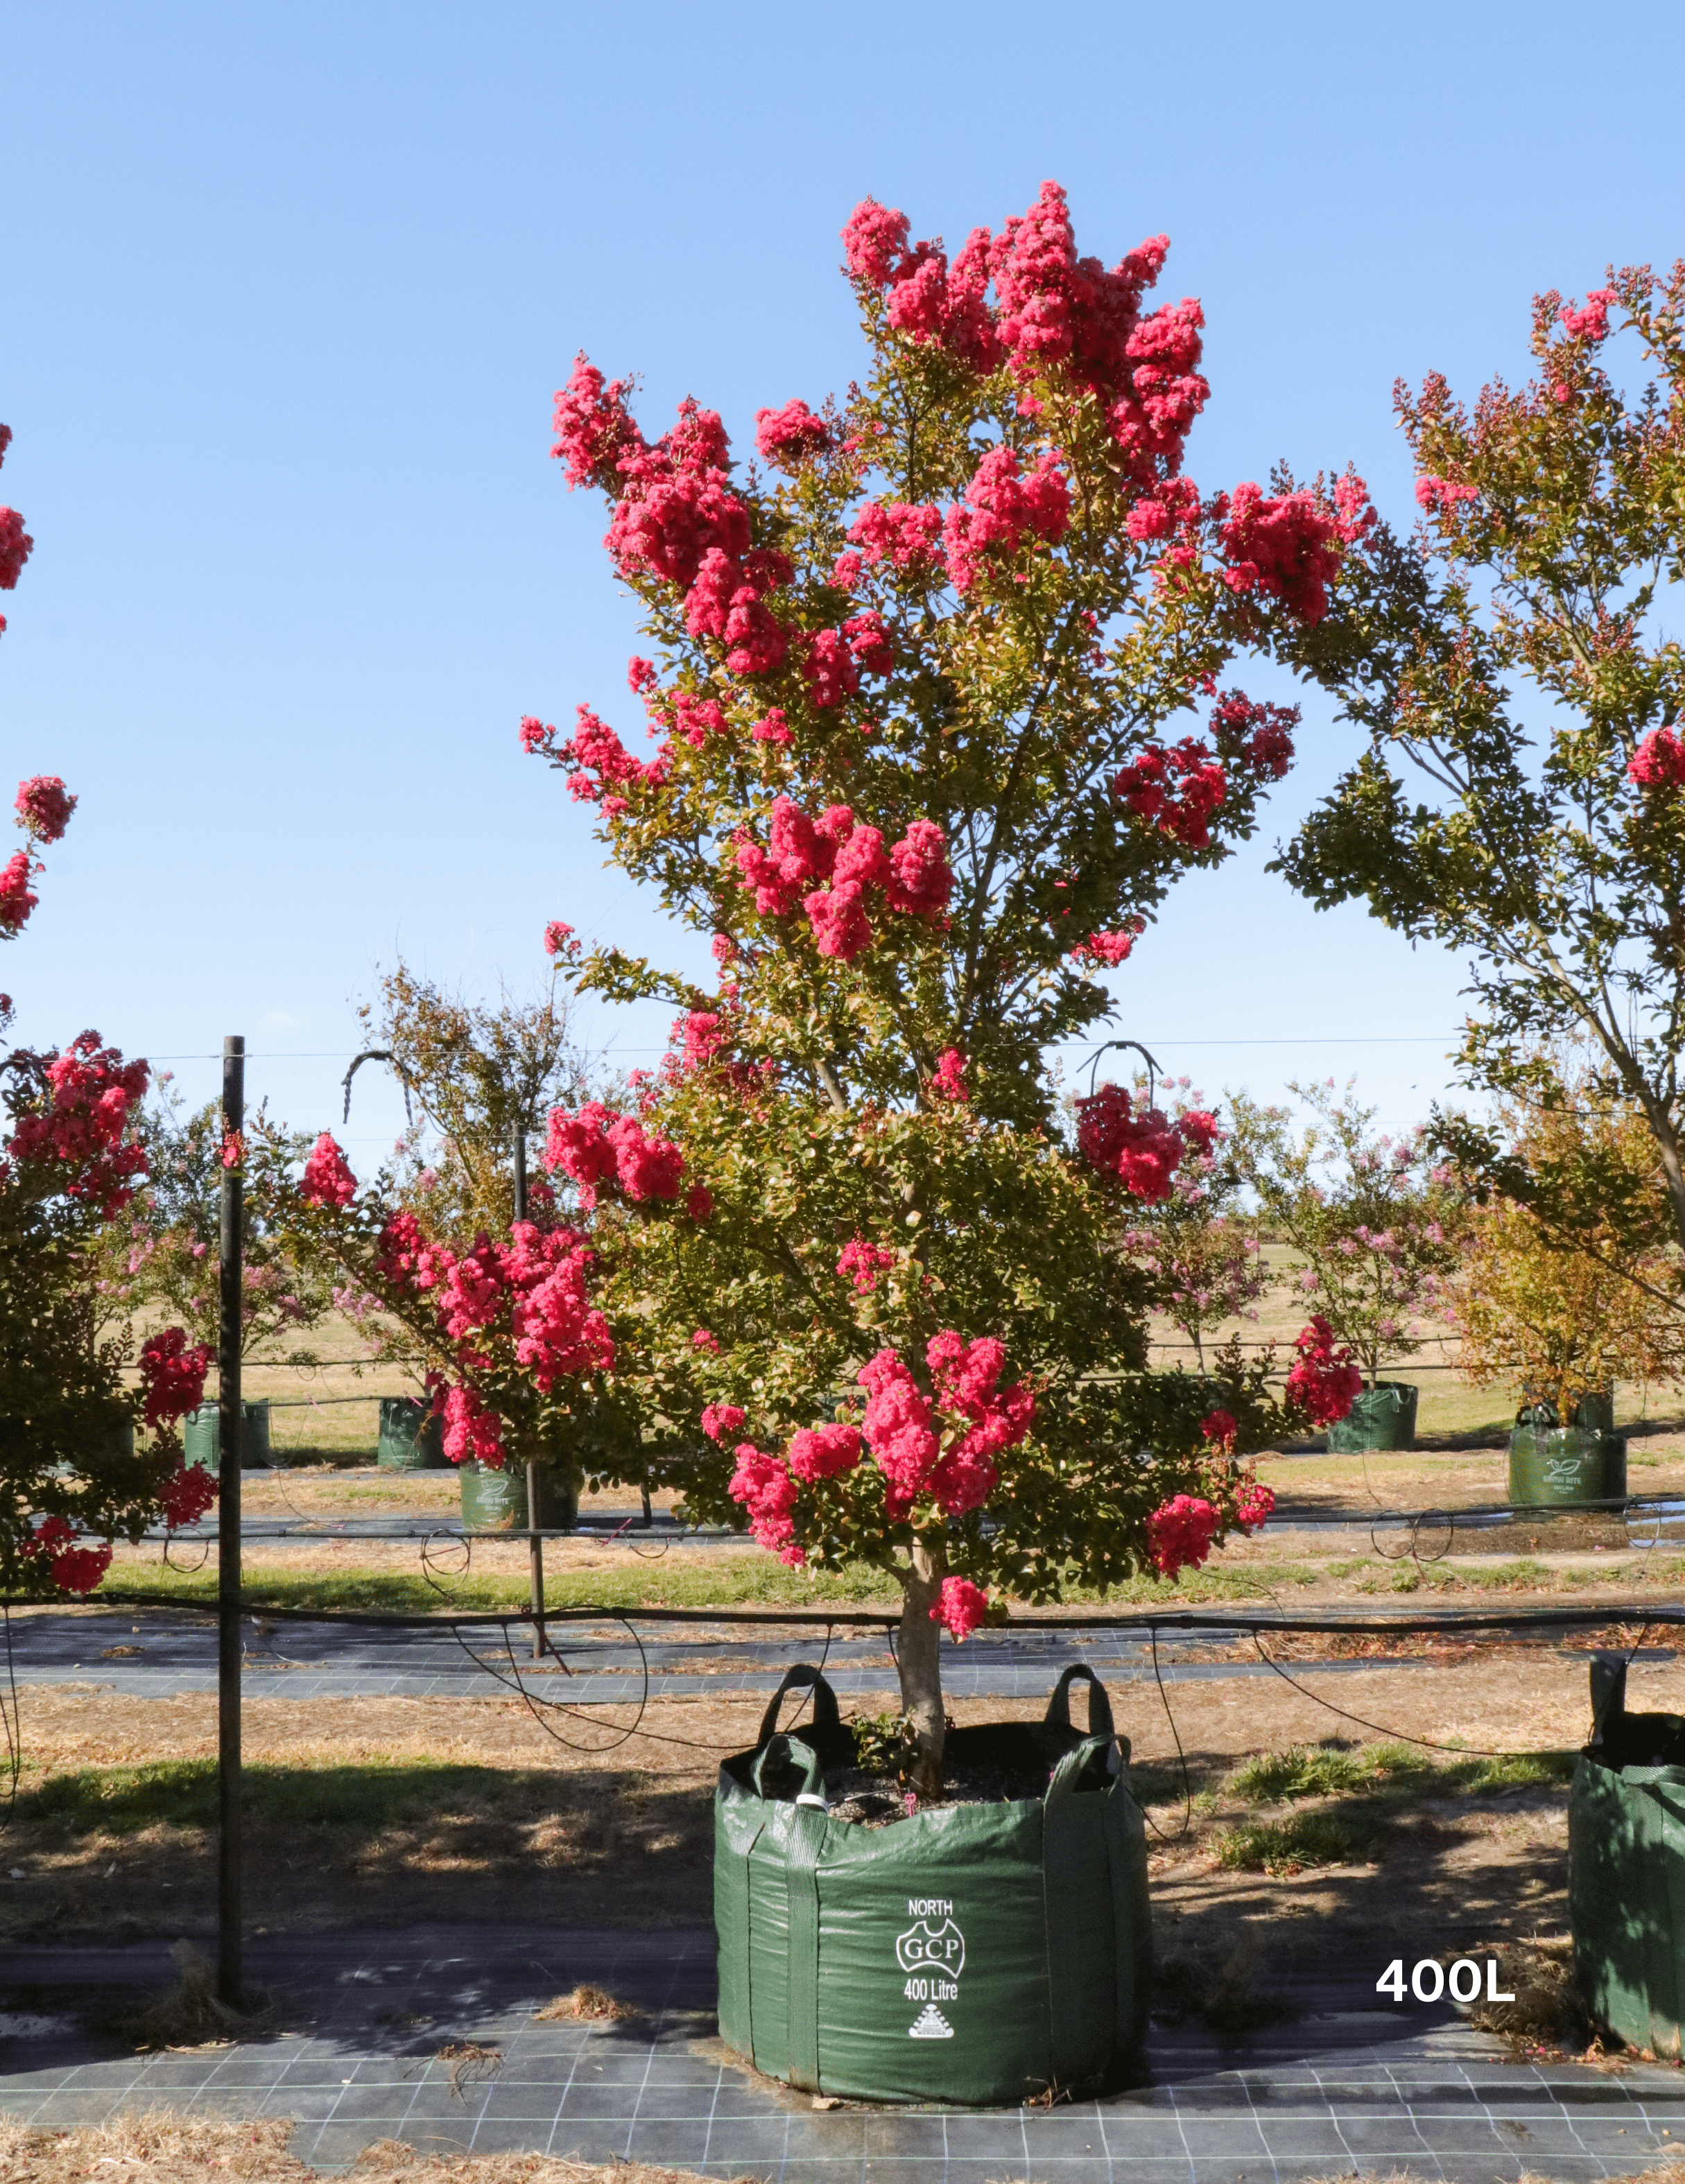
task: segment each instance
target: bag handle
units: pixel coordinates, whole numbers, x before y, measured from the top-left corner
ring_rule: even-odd
[[[813,1730],[821,1735],[840,1731],[840,1721],[835,1694],[819,1670],[806,1663],[799,1663],[789,1669],[768,1705],[762,1720],[757,1743],[764,1747],[778,1730],[778,1713],[784,1696],[793,1688],[812,1688],[814,1700]]]
[[[1046,1725],[1070,1729],[1068,1692],[1073,1680],[1080,1678],[1087,1683],[1090,1691],[1090,1736],[1111,1737],[1114,1733],[1113,1718],[1108,1696],[1100,1680],[1086,1664],[1077,1663],[1065,1668],[1051,1697],[1046,1717]]]
[[[804,1769],[804,1779],[795,1802],[802,1804],[825,1806],[823,1787],[823,1771],[817,1753],[800,1737],[778,1732],[766,1741],[754,1756],[750,1770],[753,1788],[764,1800],[767,1796],[762,1786],[762,1771],[769,1758],[782,1746],[782,1756]]]
[[[1074,1792],[1076,1782],[1097,1753],[1107,1755],[1108,1781],[1112,1771],[1109,1762],[1115,1741],[1109,1729],[1106,1733],[1091,1735],[1060,1758],[1051,1777],[1043,1802],[1049,1806],[1060,1803]]]

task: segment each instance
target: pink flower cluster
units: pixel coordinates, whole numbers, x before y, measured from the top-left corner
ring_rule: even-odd
[[[1327,610],[1328,588],[1340,570],[1343,548],[1363,539],[1377,521],[1362,480],[1346,476],[1336,482],[1331,510],[1305,489],[1269,499],[1254,482],[1241,483],[1229,499],[1218,533],[1225,560],[1225,582],[1236,593],[1258,592],[1278,600],[1308,627],[1319,623]]]
[[[969,1580],[951,1576],[943,1580],[937,1605],[929,1611],[930,1618],[946,1627],[956,1639],[961,1641],[987,1620],[987,1594]]]
[[[57,842],[63,835],[79,800],[69,792],[60,777],[38,776],[20,782],[14,804],[18,821],[32,839],[45,845]]]
[[[208,1345],[188,1346],[184,1330],[176,1325],[153,1335],[144,1343],[139,1354],[138,1366],[144,1396],[144,1421],[149,1430],[172,1423],[198,1407],[203,1400],[205,1379],[214,1357]]]
[[[0,933],[11,938],[21,931],[39,899],[29,884],[36,867],[26,852],[19,850],[0,866]]]
[[[1280,781],[1290,768],[1294,754],[1294,733],[1300,722],[1300,709],[1250,700],[1242,691],[1223,694],[1213,710],[1211,725],[1219,754],[1240,765],[1257,780]]]
[[[328,1132],[321,1134],[305,1162],[299,1186],[299,1195],[310,1204],[343,1208],[351,1204],[357,1193],[358,1183],[337,1142]]]
[[[1253,1481],[1244,1486],[1237,1498],[1236,1521],[1240,1529],[1249,1535],[1263,1528],[1275,1507],[1276,1497],[1269,1487]]]
[[[885,1511],[892,1521],[905,1516],[920,1495],[932,1496],[944,1516],[960,1515],[982,1506],[1000,1477],[993,1458],[1024,1440],[1034,1416],[1034,1396],[1021,1381],[1002,1390],[997,1385],[1005,1359],[1004,1346],[992,1337],[967,1344],[957,1332],[946,1329],[927,1345],[926,1361],[935,1378],[937,1404],[955,1421],[946,1453],[932,1406],[896,1351],[885,1348],[863,1368],[856,1378],[869,1396],[862,1422],[864,1435],[886,1483]]]
[[[1200,1421],[1199,1430],[1208,1442],[1225,1455],[1233,1454],[1238,1433],[1237,1423],[1231,1413],[1218,1408]]]
[[[574,928],[562,921],[551,921],[546,924],[544,935],[544,945],[546,953],[553,957],[561,956],[568,959],[577,958],[580,952],[580,945],[574,935]]]
[[[1115,932],[1093,933],[1068,952],[1072,959],[1080,963],[1101,965],[1115,969],[1130,957],[1135,940],[1146,925],[1143,919],[1135,918],[1125,928]]]
[[[973,588],[992,552],[1013,557],[1028,535],[1054,544],[1063,537],[1069,519],[1069,488],[1057,454],[1050,451],[1041,456],[1027,476],[1021,474],[1017,452],[1004,445],[983,456],[960,501],[948,510],[945,525],[946,558],[955,588],[962,594]]]
[[[1649,790],[1685,787],[1685,740],[1670,728],[1664,727],[1651,731],[1640,741],[1626,769],[1630,779]]]
[[[442,1402],[443,1445],[447,1459],[457,1464],[473,1460],[495,1470],[504,1468],[501,1417],[482,1401],[476,1391],[466,1384],[447,1388]]]
[[[595,1204],[598,1187],[616,1182],[627,1197],[637,1202],[678,1198],[685,1164],[680,1149],[669,1139],[647,1137],[641,1123],[634,1117],[618,1116],[599,1101],[589,1101],[575,1116],[559,1106],[550,1116],[545,1156],[546,1166],[569,1176],[580,1188],[581,1203],[589,1208]]]
[[[800,1485],[788,1467],[777,1457],[761,1451],[747,1441],[736,1447],[736,1466],[727,1491],[749,1512],[750,1533],[759,1544],[778,1552],[786,1563],[797,1567],[806,1560],[804,1552],[795,1544],[793,1513],[800,1495]]]
[[[791,1437],[787,1454],[789,1464],[795,1475],[811,1483],[824,1479],[840,1476],[856,1467],[862,1458],[862,1439],[860,1432],[850,1425],[831,1424],[818,1427],[799,1429]]]
[[[652,576],[685,594],[686,622],[693,636],[723,639],[731,673],[751,676],[779,666],[789,651],[789,632],[763,604],[764,594],[788,582],[792,569],[786,557],[772,550],[750,551],[750,510],[729,483],[728,438],[718,415],[686,398],[672,430],[652,445],[646,443],[626,407],[624,382],[605,386],[600,373],[581,355],[567,387],[556,396],[555,454],[565,461],[570,487],[593,482],[616,499],[606,543],[623,577]],[[773,441],[788,454],[796,438],[815,445],[803,405],[790,404],[781,413]]]
[[[150,1073],[144,1060],[125,1063],[117,1050],[100,1047],[98,1033],[83,1034],[46,1069],[49,1096],[45,1111],[23,1115],[6,1149],[20,1162],[55,1164],[68,1172],[53,1175],[53,1187],[69,1196],[94,1203],[108,1216],[121,1209],[133,1196],[132,1183],[146,1172],[146,1155],[140,1145],[124,1142],[131,1107],[143,1097]]]
[[[1183,1568],[1202,1566],[1208,1557],[1220,1521],[1216,1508],[1205,1498],[1180,1494],[1157,1507],[1147,1519],[1150,1557],[1154,1568],[1163,1575],[1174,1579]]]
[[[1478,489],[1473,486],[1426,473],[1416,481],[1414,494],[1419,505],[1430,513],[1436,511],[1448,516],[1453,514],[1459,503],[1476,501],[1479,497]]]
[[[1102,1174],[1119,1177],[1130,1194],[1153,1204],[1170,1196],[1173,1175],[1189,1152],[1203,1156],[1218,1132],[1214,1115],[1191,1110],[1173,1121],[1160,1110],[1151,1106],[1136,1111],[1126,1089],[1114,1084],[1103,1085],[1095,1093],[1077,1101],[1079,1153],[1086,1162]]]
[[[36,1526],[23,1552],[28,1557],[47,1556],[53,1580],[61,1591],[86,1596],[98,1586],[110,1564],[113,1552],[109,1543],[90,1547],[76,1546],[75,1529],[64,1518],[54,1515],[45,1518]]]
[[[929,1089],[934,1097],[955,1103],[964,1103],[969,1101],[970,1093],[964,1077],[966,1059],[960,1049],[950,1047],[942,1053],[929,1081]]]
[[[928,918],[943,916],[953,886],[945,835],[934,821],[914,820],[903,838],[886,850],[879,828],[856,824],[848,806],[832,806],[814,822],[787,797],[774,800],[765,851],[742,831],[733,838],[740,886],[754,890],[756,912],[764,917],[789,915],[800,896],[822,955],[851,961],[872,944],[873,933],[868,914],[868,889],[881,889],[887,909]],[[830,883],[802,894],[817,880]]]
[[[159,1493],[168,1529],[174,1529],[197,1521],[215,1503],[219,1491],[218,1482],[199,1464],[179,1468],[164,1483]]]
[[[1006,357],[1026,382],[1057,366],[1104,404],[1109,428],[1139,482],[1176,472],[1188,429],[1208,398],[1208,384],[1199,373],[1203,313],[1191,298],[1142,318],[1141,298],[1158,275],[1169,247],[1165,237],[1152,237],[1108,271],[1096,258],[1078,258],[1064,192],[1050,181],[1024,217],[1008,220],[997,237],[979,227],[950,265],[940,245],[927,241],[909,246],[907,218],[868,198],[857,208],[843,231],[847,268],[856,284],[884,295],[887,322],[918,342],[935,343],[978,371],[991,370]],[[997,304],[991,309],[986,292],[992,280]]]
[[[572,768],[566,777],[569,792],[577,800],[598,802],[606,816],[614,817],[629,809],[629,800],[621,792],[628,786],[659,788],[666,783],[670,767],[670,752],[665,744],[650,761],[639,761],[627,750],[617,733],[583,703],[576,709],[577,725],[573,736],[558,745],[553,728],[528,716],[523,719],[520,735],[527,752],[547,751],[557,764]]]
[[[1610,331],[1607,315],[1609,308],[1619,300],[1616,292],[1610,288],[1588,292],[1585,306],[1578,309],[1565,304],[1559,311],[1559,322],[1571,337],[1598,345],[1608,337]]]
[[[19,513],[8,507],[0,506],[0,589],[14,589],[34,543],[24,529],[24,520]],[[0,423],[0,463],[3,463],[4,454],[12,437],[10,427]],[[5,617],[0,615],[0,634],[7,627]]]
[[[1200,850],[1211,846],[1210,822],[1222,807],[1228,791],[1227,775],[1208,745],[1188,737],[1173,746],[1149,746],[1139,757],[1120,769],[1113,782],[1113,793],[1132,812],[1184,847]]]
[[[1323,1428],[1347,1416],[1362,1384],[1361,1372],[1353,1362],[1349,1348],[1335,1349],[1333,1332],[1327,1318],[1317,1314],[1295,1340],[1299,1359],[1286,1378],[1286,1403],[1290,1409],[1303,1413],[1314,1427]]]
[[[882,1273],[896,1264],[896,1254],[891,1250],[873,1245],[857,1236],[844,1246],[834,1268],[838,1276],[851,1279],[856,1290],[862,1295],[873,1293]]]
[[[784,469],[792,471],[814,455],[828,450],[832,437],[825,420],[812,411],[806,401],[795,398],[777,410],[764,407],[756,412],[756,446],[763,459]]]
[[[732,1434],[740,1431],[746,1421],[746,1413],[740,1407],[728,1404],[711,1404],[704,1408],[700,1419],[701,1429],[711,1439],[722,1443]]]
[[[846,536],[859,550],[855,561],[869,568],[885,561],[900,570],[920,571],[940,566],[942,556],[941,543],[944,519],[940,509],[932,504],[890,501],[868,503],[855,518]],[[859,579],[856,566],[848,588]]]

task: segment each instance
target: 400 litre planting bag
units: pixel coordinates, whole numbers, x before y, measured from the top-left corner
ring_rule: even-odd
[[[1599,1658],[1592,1668],[1594,1734],[1577,1761],[1569,1797],[1570,1906],[1576,1980],[1593,2018],[1627,2043],[1677,2060],[1685,2023],[1685,1719],[1675,1715],[1625,1712],[1625,1661]]]
[[[1145,2025],[1152,1967],[1144,1820],[1129,1786],[1127,1742],[1113,1736],[1109,1701],[1092,1671],[1078,1665],[1063,1674],[1042,1724],[992,1724],[948,1732],[948,1762],[1033,1769],[1046,1793],[990,1803],[939,1803],[879,1828],[831,1818],[823,1784],[825,1769],[854,1763],[856,1741],[822,1674],[805,1664],[791,1669],[767,1710],[756,1749],[724,1762],[717,1787],[715,1882],[721,2037],[763,2073],[816,2093],[874,2099],[1008,2104],[1105,2077],[1137,2047]],[[777,1733],[779,1702],[791,1685],[812,1685],[814,1719],[799,1733]],[[1090,1735],[1072,1729],[1067,1694],[1075,1676],[1090,1685]]]

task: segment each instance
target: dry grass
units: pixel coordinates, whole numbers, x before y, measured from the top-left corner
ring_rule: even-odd
[[[268,2011],[260,1997],[248,2009],[234,2009],[217,1997],[214,1966],[190,1941],[176,1943],[170,1953],[177,1968],[176,1977],[170,1986],[121,2023],[119,2028],[141,2050],[177,2049],[227,2044],[232,2041],[260,2034],[268,2028]]]
[[[316,2172],[287,2151],[293,2125],[284,2118],[226,2123],[158,2109],[68,2131],[33,2130],[0,2114],[0,2184],[78,2184],[109,2172],[127,2184],[202,2184],[207,2170],[230,2184],[318,2184]],[[422,2155],[401,2141],[385,2140],[369,2146],[354,2165],[358,2184],[703,2184],[694,2172],[625,2162],[604,2167],[539,2155],[515,2153],[462,2158]]]
[[[569,1995],[559,1997],[534,2013],[535,2019],[541,2021],[561,2020],[627,2021],[642,2014],[634,2005],[625,2003],[592,1983],[581,1983]]]

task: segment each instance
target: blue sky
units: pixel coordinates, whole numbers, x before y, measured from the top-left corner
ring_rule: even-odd
[[[1468,393],[1494,370],[1520,376],[1531,293],[1594,286],[1607,260],[1670,260],[1685,248],[1676,105],[1685,32],[1677,5],[1231,6],[946,5],[610,9],[522,4],[103,5],[14,0],[0,21],[0,123],[9,177],[0,284],[0,415],[17,435],[0,483],[37,540],[0,639],[0,757],[5,777],[58,772],[82,798],[26,937],[0,956],[23,1039],[44,1045],[92,1023],[128,1050],[191,1058],[247,1033],[252,1089],[299,1126],[333,1123],[359,999],[393,953],[471,992],[536,981],[547,917],[698,968],[695,948],[602,861],[582,811],[515,740],[522,712],[565,718],[582,698],[628,726],[624,671],[634,625],[601,552],[602,504],[567,493],[547,454],[549,398],[582,346],[611,372],[640,371],[652,429],[694,391],[746,446],[756,407],[845,383],[862,355],[836,231],[868,191],[950,240],[1026,208],[1046,176],[1067,185],[1081,247],[1109,260],[1160,230],[1174,244],[1158,295],[1202,298],[1214,394],[1188,465],[1203,488],[1353,460],[1395,520],[1413,513],[1391,383],[1438,365]],[[1262,869],[1273,843],[1331,781],[1347,745],[1312,701],[1295,770],[1250,852],[1187,883],[1117,982],[1119,1026],[1207,1089],[1354,1070],[1389,1120],[1420,1114],[1448,1080],[1443,1052],[1461,1015],[1456,963],[1386,935],[1358,909],[1316,917]],[[401,1115],[365,1072],[349,1138],[367,1156]],[[630,1061],[661,1038],[662,1017],[620,1012],[589,1026]],[[180,1060],[184,1088],[207,1094],[215,1065]]]

